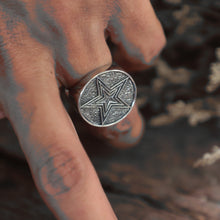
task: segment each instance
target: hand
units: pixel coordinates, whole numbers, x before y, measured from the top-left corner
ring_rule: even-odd
[[[30,167],[36,185],[42,197],[54,214],[59,219],[102,220],[111,220],[116,218],[106,197],[101,186],[96,173],[81,144],[74,127],[60,100],[58,84],[63,84],[66,88],[70,88],[89,72],[102,71],[111,66],[113,59],[126,70],[133,70],[137,67],[146,68],[147,64],[160,52],[165,43],[165,38],[160,24],[148,0],[129,1],[125,0],[96,0],[92,1],[82,0],[0,0],[0,100],[0,117],[6,116],[11,122],[17,135]],[[102,130],[101,134],[109,139],[112,139],[112,143],[128,144],[127,140],[135,142],[140,135],[142,126],[138,112],[136,107],[124,121],[113,127]],[[116,48],[112,56],[106,42],[106,37],[110,37]],[[125,132],[116,141],[115,133]]]

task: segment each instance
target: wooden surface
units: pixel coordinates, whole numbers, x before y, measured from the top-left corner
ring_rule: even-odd
[[[206,152],[210,150],[213,145],[220,144],[219,130],[212,126],[211,124],[193,128],[188,126],[183,120],[173,125],[159,128],[146,128],[145,134],[140,144],[134,148],[126,150],[118,150],[104,145],[93,138],[83,139],[84,144],[97,170],[104,188],[119,219],[124,220],[214,220],[220,220],[220,162],[205,168],[193,168],[193,163]],[[40,198],[35,188],[27,165],[24,161],[2,153],[0,157],[0,219],[21,220],[54,219]]]

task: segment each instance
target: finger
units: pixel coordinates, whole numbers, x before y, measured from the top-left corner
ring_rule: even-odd
[[[143,134],[144,128],[144,123],[145,125],[143,118],[138,110],[138,109],[137,105],[135,105],[130,113],[121,121],[115,125],[109,127],[101,128],[91,128],[90,126],[90,129],[93,133],[95,135],[102,139],[103,139],[112,146],[114,146],[120,148],[126,148],[135,146],[140,140]]]
[[[79,81],[83,84],[84,80],[81,79],[89,75],[90,75],[104,71],[110,67],[112,60],[110,52],[105,40],[104,31],[104,25],[98,24],[94,26],[98,29],[96,30],[87,27],[82,33],[81,32],[82,36],[75,36],[75,32],[67,34],[67,42],[66,51],[68,52],[63,54],[61,59],[59,59],[59,63],[63,65],[57,70],[59,75],[63,75],[62,76],[64,80],[64,85],[69,88],[74,87],[70,93],[74,96],[78,98],[76,94],[76,90],[80,90],[81,87],[76,83]],[[133,113],[116,126],[113,126],[109,128],[104,128],[98,129],[98,132],[93,132],[97,129],[90,129],[95,136],[99,136],[110,144],[117,147],[128,147],[133,146],[139,141],[142,134],[143,121],[139,114],[135,111],[136,114]],[[133,117],[137,116],[138,123],[134,123]],[[66,59],[63,59],[66,56],[64,54],[67,54]],[[77,84],[77,89],[75,88]]]
[[[76,32],[66,33],[66,52],[59,56],[58,63],[59,61],[59,68],[57,68],[58,74],[63,78],[63,84],[67,87],[71,87],[76,86],[77,81],[82,81],[82,78],[92,73],[97,73],[106,70],[110,66],[112,61],[110,52],[105,40],[104,31],[104,25],[99,23],[95,25],[93,24],[92,28],[89,26],[85,27],[85,29]],[[109,128],[98,129],[98,132],[93,132],[97,129],[91,129],[91,130],[95,136],[98,136],[107,141],[112,145],[119,147],[134,146],[132,145],[136,144],[142,135],[143,122],[137,110],[132,112],[129,116],[116,126],[113,126]],[[71,90],[71,94],[75,97],[76,90],[75,88]],[[135,123],[133,119],[135,116],[139,123]]]
[[[146,69],[154,60],[158,55],[164,46],[166,41],[163,30],[159,21],[156,16],[154,11],[149,0],[140,0],[133,2],[131,1],[129,2],[122,0],[117,15],[112,18],[110,24],[109,29],[111,40],[117,45],[113,53],[113,60],[118,64],[128,71],[133,71]]]
[[[72,25],[72,19],[69,25],[67,20],[67,25],[63,25],[63,30],[64,36],[65,46],[61,46],[57,55],[57,66],[56,70],[58,75],[61,79],[66,88],[71,88],[79,81],[84,77],[88,75],[104,71],[109,68],[112,64],[112,57],[104,36],[104,30],[106,25],[102,22],[100,20],[91,22],[87,22],[79,27],[76,23],[71,32],[69,28]]]
[[[50,52],[38,43],[30,39],[23,38],[24,45],[15,44],[13,48],[19,51],[20,56],[11,48],[7,48],[13,59],[13,71],[9,77],[7,83],[14,86],[7,89],[7,98],[4,102],[4,107],[17,135],[30,167],[34,179],[40,193],[45,201],[58,219],[101,219],[116,219],[104,193],[93,167],[86,154],[79,140],[76,132],[62,104],[60,99],[54,72],[54,67],[53,58]]]

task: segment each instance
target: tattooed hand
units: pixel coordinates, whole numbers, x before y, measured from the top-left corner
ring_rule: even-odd
[[[145,68],[161,50],[166,42],[160,23],[156,17],[149,0],[139,0],[133,1],[121,0],[0,0],[0,117],[7,117],[11,122],[17,135],[30,167],[37,187],[42,197],[51,210],[58,219],[99,220],[117,219],[106,197],[101,186],[96,173],[81,144],[73,125],[61,102],[57,82],[67,88],[71,88],[86,74],[95,70],[102,71],[111,66],[113,60],[123,67],[126,71]],[[128,144],[135,141],[140,136],[142,123],[136,107],[126,119],[115,127],[103,130],[100,134],[104,136],[113,143]],[[109,37],[116,47],[112,55],[106,43],[106,37]],[[119,133],[124,133],[116,138]]]

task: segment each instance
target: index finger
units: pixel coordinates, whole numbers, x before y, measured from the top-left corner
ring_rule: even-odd
[[[96,173],[81,144],[75,129],[64,108],[60,99],[54,72],[54,65],[52,55],[41,45],[33,40],[28,39],[28,48],[18,46],[21,56],[15,56],[13,49],[8,49],[10,56],[14,57],[13,64],[14,71],[7,83],[13,84],[13,89],[8,88],[7,92],[9,99],[5,100],[4,108],[15,130],[30,167],[34,180],[39,191],[44,200],[58,219],[74,219],[87,220],[102,219],[111,220],[116,218],[106,197],[99,181]]]

